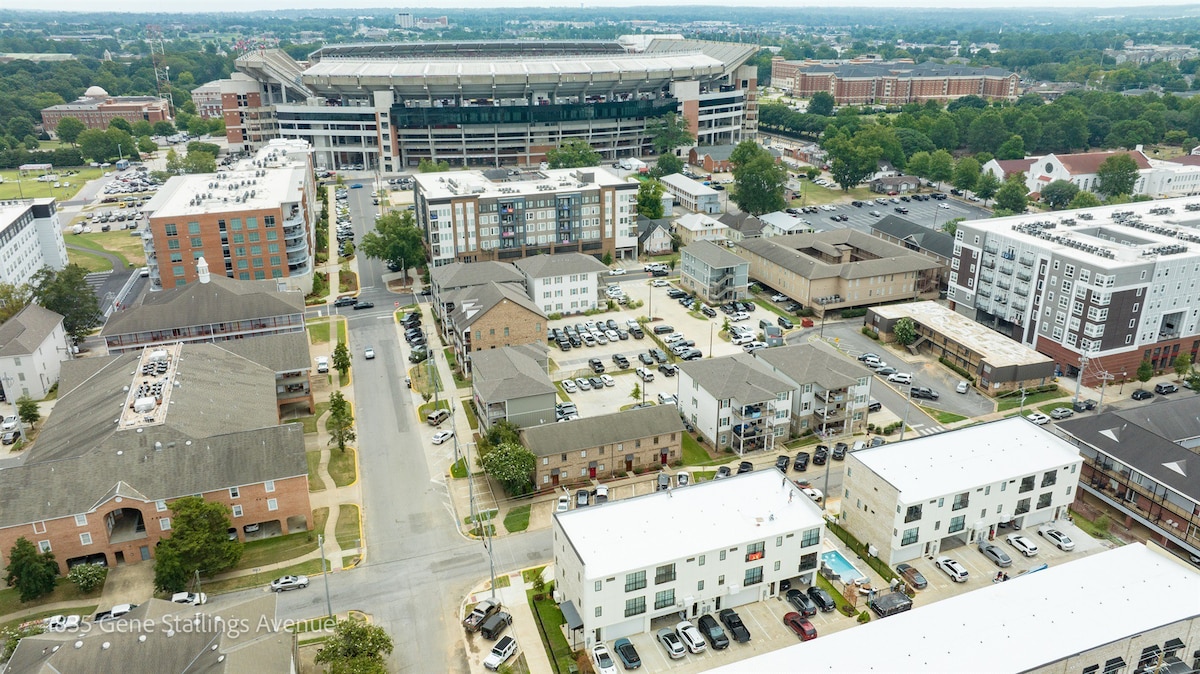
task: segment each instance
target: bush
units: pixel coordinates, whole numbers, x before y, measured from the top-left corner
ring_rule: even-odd
[[[869,326],[863,326],[861,329],[862,334],[866,335],[872,339],[877,341],[879,340],[879,336],[877,332]]]
[[[547,316],[547,320],[560,320],[563,316],[561,312],[552,313]]]
[[[958,374],[973,384],[975,383],[975,379],[972,374],[950,361],[945,356],[938,359],[940,363]]]
[[[866,610],[864,610],[858,615],[857,622],[861,624],[869,622],[871,618],[870,613]]]
[[[857,308],[843,309],[840,313],[842,318],[852,318],[865,316],[867,312],[867,308],[863,307],[861,308]]]
[[[104,567],[88,564],[78,564],[72,568],[68,574],[68,579],[76,585],[81,592],[85,593],[89,593],[100,587],[105,581],[108,569]]]

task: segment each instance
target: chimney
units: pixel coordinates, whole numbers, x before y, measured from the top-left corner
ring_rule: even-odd
[[[210,281],[209,268],[204,258],[200,257],[197,261],[197,270],[199,283],[207,283]]]

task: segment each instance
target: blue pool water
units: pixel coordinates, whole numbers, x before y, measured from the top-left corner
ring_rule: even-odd
[[[835,573],[839,575],[842,581],[848,583],[861,578],[865,579],[865,575],[858,571],[856,567],[843,555],[838,550],[822,553],[822,561]]]

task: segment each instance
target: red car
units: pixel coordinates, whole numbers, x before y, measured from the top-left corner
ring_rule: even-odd
[[[783,621],[802,641],[806,641],[814,639],[818,636],[817,631],[810,621],[806,619],[798,612],[789,612],[783,617]]]

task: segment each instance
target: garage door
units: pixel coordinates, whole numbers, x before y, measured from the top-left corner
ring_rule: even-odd
[[[645,621],[640,618],[635,618],[613,625],[604,629],[602,635],[605,641],[609,641],[642,633],[646,631]]]
[[[722,602],[722,608],[732,608],[759,601],[759,590],[757,585],[731,594]]]

